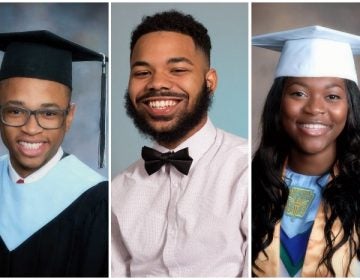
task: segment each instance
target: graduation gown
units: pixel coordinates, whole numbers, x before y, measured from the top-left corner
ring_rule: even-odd
[[[316,216],[307,247],[304,261],[301,273],[301,277],[328,277],[329,273],[324,264],[318,268],[326,243],[324,235],[325,219],[325,215],[322,204],[320,206]],[[253,267],[254,272],[260,277],[280,277],[280,221],[275,226],[273,238],[272,242],[265,250],[268,257],[261,251],[255,263],[261,269],[259,270]],[[350,270],[349,277],[360,277],[360,263],[356,258],[352,259],[349,258],[349,249],[348,242],[339,248],[333,255],[332,262],[336,277],[345,277],[346,269],[347,266],[350,262]],[[342,236],[343,232],[339,219],[337,219],[332,229],[335,237],[334,240],[334,245],[337,245]],[[355,241],[359,242],[355,236],[354,237]]]
[[[50,214],[47,219],[38,221],[37,217],[31,217],[33,211],[36,216],[37,200],[24,215],[28,215],[27,220],[34,218],[34,222],[17,230],[27,221],[21,223],[22,215],[15,210],[6,214],[0,213],[0,251],[0,276],[7,277],[13,276],[20,277],[32,276],[41,277],[62,277],[66,276],[77,277],[84,276],[88,277],[95,276],[108,276],[108,183],[90,172],[90,178],[93,174],[96,184],[80,188],[79,195],[75,193],[67,201],[56,215]],[[61,187],[62,181],[70,185],[68,177],[77,177],[76,172],[72,172],[73,166],[72,162],[78,162],[70,156],[60,161],[69,170],[68,174],[63,174],[63,180],[54,183],[55,198],[57,188]],[[4,178],[0,178],[0,193],[7,198],[8,194],[4,189]],[[57,200],[50,203],[45,209],[40,209],[43,213],[51,212],[52,205],[56,206]],[[0,159],[0,173],[2,177],[6,176],[4,172],[4,160]],[[11,221],[18,218],[20,225],[6,226]],[[38,187],[36,182],[33,186],[29,184],[21,186],[22,190],[28,187]],[[19,209],[25,208],[22,203],[18,203]],[[20,235],[30,228],[28,235]],[[43,199],[52,200],[51,194]],[[12,238],[17,235],[19,231],[19,238]],[[9,207],[2,209],[5,213]],[[65,192],[68,186],[63,185]],[[26,202],[21,196],[19,200]],[[47,176],[52,176],[53,170]],[[91,179],[86,184],[91,184]],[[8,234],[13,230],[14,234]],[[17,187],[11,186],[14,190]],[[14,216],[15,212],[19,217]],[[8,202],[4,200],[3,204]],[[40,224],[45,222],[44,226]]]

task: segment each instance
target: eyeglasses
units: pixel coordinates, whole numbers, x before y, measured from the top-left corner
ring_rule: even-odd
[[[70,105],[66,110],[54,109],[47,109],[29,110],[21,107],[11,106],[0,106],[1,122],[7,126],[18,127],[24,126],[29,120],[32,114],[34,115],[38,125],[44,129],[57,129],[63,126],[66,117],[70,109]]]

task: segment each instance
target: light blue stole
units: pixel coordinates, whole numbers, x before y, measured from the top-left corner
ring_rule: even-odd
[[[57,216],[64,210],[85,191],[106,179],[102,176],[91,169],[71,154],[61,160],[42,178],[34,183],[24,184],[19,184],[13,183],[9,175],[8,169],[9,162],[8,155],[0,157],[0,235],[5,244],[10,251],[14,250],[36,232],[43,227]]]
[[[322,189],[329,180],[329,174],[322,176],[310,176],[297,173],[287,168],[285,176],[285,180],[289,188],[290,193],[284,214],[281,220],[281,226],[289,238],[293,238],[295,236],[308,230],[312,225],[318,210],[322,197]],[[301,200],[297,201],[298,196]]]

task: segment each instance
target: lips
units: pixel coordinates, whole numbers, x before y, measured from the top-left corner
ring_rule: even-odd
[[[320,136],[325,134],[329,131],[331,130],[331,125],[323,123],[315,122],[317,123],[310,123],[312,122],[307,123],[303,122],[305,123],[297,123],[298,128],[305,134],[311,136]]]
[[[172,107],[176,105],[178,102],[174,100],[155,100],[153,101],[149,101],[148,104],[151,108],[156,109],[164,109],[168,107]]]
[[[21,141],[17,141],[20,152],[25,156],[32,157],[38,156],[42,154],[45,148],[45,142],[41,141],[32,141],[32,142],[20,140]]]
[[[39,148],[42,144],[42,142],[34,143],[32,143],[21,141],[18,143],[26,149],[34,150],[39,149]]]
[[[159,96],[155,97],[143,98],[139,104],[144,107],[144,108],[150,116],[151,118],[155,119],[160,120],[159,117],[162,120],[170,118],[180,109],[179,105],[182,104],[183,98],[176,97],[170,96]]]

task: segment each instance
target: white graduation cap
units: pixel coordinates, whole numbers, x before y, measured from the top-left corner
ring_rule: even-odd
[[[355,35],[319,26],[311,26],[302,28],[254,36],[252,40],[252,45],[281,52],[280,59],[276,70],[275,77],[289,76],[292,77],[337,77],[351,80],[358,83],[353,55],[360,55],[360,36]]]

